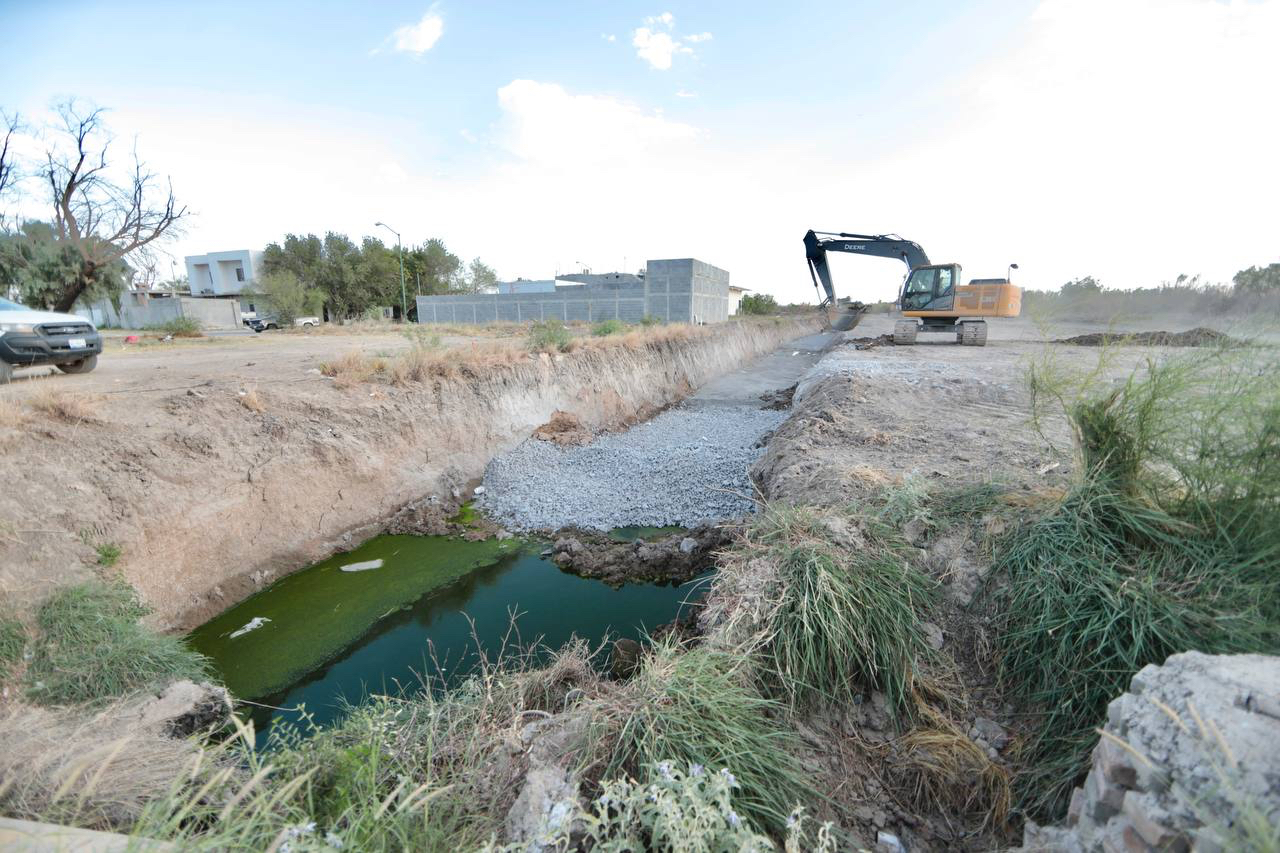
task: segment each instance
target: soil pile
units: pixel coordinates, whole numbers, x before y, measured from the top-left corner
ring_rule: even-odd
[[[599,534],[585,531],[567,531],[554,543],[551,559],[564,570],[583,577],[599,579],[611,586],[618,587],[626,583],[682,584],[715,567],[714,552],[732,539],[731,528],[706,525],[654,541],[617,542]]]
[[[594,437],[592,433],[581,421],[578,417],[568,412],[556,410],[549,421],[536,429],[532,434],[535,439],[551,442],[561,446],[582,446],[590,443]]]
[[[1209,328],[1198,327],[1182,332],[1157,331],[1128,333],[1090,333],[1054,341],[1054,343],[1082,346],[1096,346],[1119,345],[1187,347],[1216,346],[1241,346],[1243,342]]]

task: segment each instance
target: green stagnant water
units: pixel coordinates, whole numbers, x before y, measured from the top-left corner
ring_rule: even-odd
[[[520,645],[542,644],[556,648],[575,635],[595,642],[606,636],[637,637],[676,617],[692,589],[631,584],[619,589],[566,573],[539,555],[543,544],[515,539],[472,542],[453,537],[385,535],[284,578],[196,629],[188,638],[195,649],[210,658],[223,681],[237,697],[284,709],[303,704],[315,723],[325,725],[340,717],[344,703],[356,703],[369,694],[420,688],[422,676],[449,678],[468,671],[477,661],[477,643],[491,659],[502,646],[515,613]],[[251,715],[261,736],[279,720],[299,720],[296,711],[256,708]],[[379,560],[382,566],[362,571],[342,571],[342,567]],[[231,636],[257,619],[259,627]]]

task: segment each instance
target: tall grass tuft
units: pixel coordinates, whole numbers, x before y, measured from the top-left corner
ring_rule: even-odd
[[[800,744],[796,735],[777,721],[783,707],[775,701],[761,696],[744,680],[737,655],[705,648],[684,651],[670,644],[657,646],[623,697],[598,705],[614,734],[614,745],[605,772],[606,777],[629,776],[645,783],[654,766],[668,759],[683,767],[696,765],[714,771],[729,767],[737,784],[734,803],[754,825],[781,834],[794,807],[814,801],[816,795],[797,756]]]
[[[4,681],[7,676],[21,659],[27,642],[27,634],[23,623],[18,619],[0,611],[0,684]]]
[[[905,545],[894,531],[871,516],[823,514],[815,509],[771,506],[755,520],[727,560],[740,564],[760,559],[775,567],[770,610],[760,619],[754,642],[764,663],[766,684],[795,707],[829,702],[852,703],[867,689],[882,689],[895,713],[910,712],[920,675],[932,652],[922,634],[922,613],[931,601],[936,584],[911,564]]]
[[[1055,814],[1082,773],[1110,698],[1124,691],[1136,670],[1189,648],[1211,653],[1280,652],[1280,366],[1220,350],[1147,365],[1118,387],[1066,402],[1081,456],[1082,480],[1054,509],[997,543],[996,566],[1008,583],[998,589],[1003,677],[1027,706],[1039,712],[1038,728],[1023,752],[1022,804],[1038,817]]]
[[[95,581],[59,589],[39,607],[36,616],[38,632],[27,672],[28,696],[43,705],[94,702],[183,678],[198,680],[207,676],[207,662],[178,638],[157,634],[138,623],[150,611],[140,603],[133,589],[121,581],[108,583]]]
[[[604,337],[619,334],[626,331],[627,325],[619,320],[614,318],[610,318],[595,324],[592,328],[592,335],[599,337]]]

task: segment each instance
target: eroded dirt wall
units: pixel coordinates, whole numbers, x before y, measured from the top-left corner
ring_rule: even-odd
[[[224,386],[194,387],[161,394],[120,396],[98,401],[92,419],[73,423],[43,419],[5,430],[0,450],[8,460],[22,460],[22,474],[0,493],[0,595],[19,608],[28,607],[55,587],[103,572],[95,547],[107,543],[120,547],[117,569],[156,610],[155,623],[165,629],[189,629],[277,577],[360,541],[405,504],[450,492],[479,476],[490,457],[524,439],[559,408],[596,428],[611,427],[676,400],[703,383],[816,328],[817,319],[803,318],[774,323],[728,324],[690,337],[639,348],[591,348],[560,357],[537,357],[477,375],[395,388],[383,381],[338,388],[328,379],[310,374],[255,390],[261,412],[246,404],[242,393]]]

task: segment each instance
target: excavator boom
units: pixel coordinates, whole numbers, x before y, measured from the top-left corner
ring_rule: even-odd
[[[831,274],[826,255],[828,251],[854,253],[902,260],[910,270],[930,263],[928,256],[920,245],[896,235],[865,235],[830,232],[818,232],[811,230],[805,234],[804,240],[807,259],[813,281],[821,299],[821,308],[835,303],[836,299]]]

